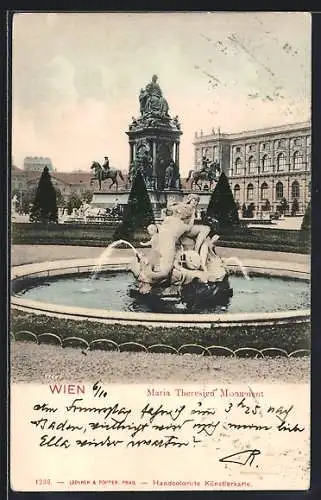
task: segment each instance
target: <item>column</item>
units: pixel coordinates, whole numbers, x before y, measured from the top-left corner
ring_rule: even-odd
[[[174,145],[175,143],[175,162],[178,168],[179,166],[179,142],[175,142]]]
[[[130,156],[129,163],[131,164],[133,162],[134,156],[134,146],[132,142],[129,143],[130,149]]]
[[[259,174],[258,175],[257,192],[257,200],[254,199],[254,203],[257,202],[256,205],[257,208],[256,213],[256,217],[260,217],[261,213],[261,209],[260,190],[260,182],[261,180]],[[255,194],[255,189],[254,192]]]
[[[243,185],[243,204],[247,202],[246,191],[246,178],[244,174]]]
[[[152,151],[153,169],[153,182],[154,186],[157,190],[158,186],[157,171],[157,148],[156,139],[153,139],[152,146]]]

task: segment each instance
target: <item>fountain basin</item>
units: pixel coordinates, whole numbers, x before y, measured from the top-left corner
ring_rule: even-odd
[[[310,309],[285,310],[272,312],[252,312],[196,314],[179,314],[123,311],[69,306],[36,300],[31,300],[23,297],[12,295],[11,305],[13,309],[30,313],[75,320],[82,320],[110,324],[135,325],[142,325],[146,327],[167,327],[171,328],[186,327],[195,329],[206,328],[242,327],[259,325],[263,327],[274,326],[281,326],[293,324],[308,324],[310,319]],[[20,289],[27,285],[31,281],[36,279],[70,275],[72,276],[91,273],[97,263],[96,259],[79,259],[48,262],[12,267],[12,277],[13,291],[18,284]],[[244,265],[250,275],[275,277],[309,281],[310,276],[304,266],[296,263],[285,263],[270,261],[253,260],[243,261]],[[108,264],[102,265],[102,271],[125,271],[129,269],[130,258],[118,258],[110,258]],[[237,265],[227,265],[231,272],[235,272]]]

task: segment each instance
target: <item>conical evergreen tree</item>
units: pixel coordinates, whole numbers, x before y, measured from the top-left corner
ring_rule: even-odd
[[[206,214],[206,218],[211,219],[216,219],[219,223],[219,228],[224,229],[239,226],[240,223],[236,204],[226,175],[222,172],[215,188],[211,196]]]
[[[48,167],[46,166],[43,171],[40,178],[36,192],[35,198],[31,212],[30,220],[37,222],[58,222],[57,198],[55,189],[54,189]]]
[[[301,227],[302,232],[303,231],[310,231],[311,229],[311,202],[309,202],[304,215]]]
[[[149,224],[154,223],[154,217],[152,207],[146,187],[144,179],[141,173],[138,171],[134,177],[126,208],[125,209],[123,219],[121,225],[116,230],[114,234],[114,239],[129,239],[133,237],[136,231],[145,229]]]

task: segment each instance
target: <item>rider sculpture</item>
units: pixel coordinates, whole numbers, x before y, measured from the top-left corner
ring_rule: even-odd
[[[103,180],[104,181],[110,179],[112,182],[109,189],[114,185],[116,190],[118,190],[118,176],[123,182],[124,180],[121,170],[116,169],[109,166],[109,160],[108,156],[104,156],[104,162],[101,166],[98,161],[93,161],[90,169],[95,172],[94,176],[90,179],[90,185],[92,185],[93,181],[97,180],[99,185],[99,190],[101,190]]]
[[[102,164],[102,168],[106,171],[108,171],[110,167],[109,162],[109,160],[108,156],[105,156],[104,159],[104,163]]]
[[[204,181],[209,184],[209,188],[212,188],[212,183],[217,180],[217,172],[220,172],[220,168],[219,164],[217,160],[211,162],[204,156],[202,160],[202,168],[199,170],[190,170],[188,175],[187,182],[191,181],[191,189],[195,184],[200,190],[205,187],[198,182],[200,181]]]

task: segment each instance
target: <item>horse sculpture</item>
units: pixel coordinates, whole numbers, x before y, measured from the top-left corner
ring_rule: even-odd
[[[202,191],[202,186],[199,181],[205,181],[209,182],[209,189],[211,189],[213,182],[217,182],[217,172],[220,172],[220,167],[218,162],[212,162],[207,169],[197,170],[190,170],[188,175],[187,182],[191,181],[191,189],[193,189],[193,185],[198,187]]]
[[[124,178],[121,171],[114,168],[109,167],[108,169],[104,169],[100,164],[99,162],[95,161],[94,161],[91,166],[90,168],[95,171],[95,175],[91,178],[90,183],[91,186],[93,182],[93,181],[97,180],[99,184],[99,190],[101,190],[102,181],[104,181],[108,179],[112,179],[112,183],[109,187],[109,190],[115,183],[116,187],[116,190],[118,190],[118,184],[117,177],[119,176],[121,180],[124,180]]]

